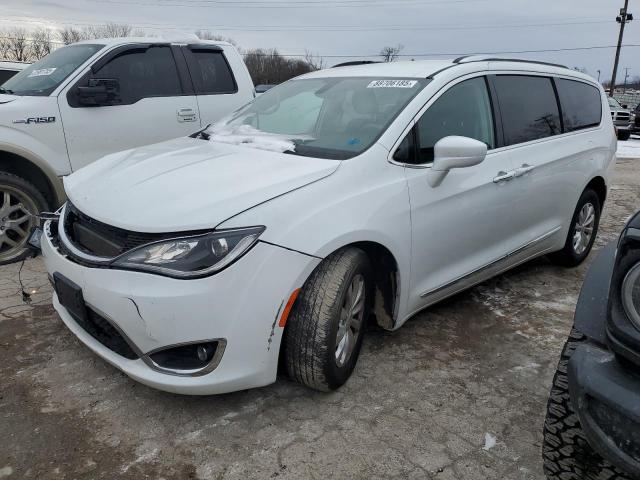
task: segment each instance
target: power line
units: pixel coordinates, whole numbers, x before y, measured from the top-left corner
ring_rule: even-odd
[[[329,0],[312,0],[304,1],[300,0],[284,1],[278,1],[273,3],[253,1],[211,0],[171,0],[154,3],[136,1],[114,0],[84,0],[88,2],[107,4],[139,5],[153,7],[193,7],[206,8],[210,7],[231,8],[267,8],[271,9],[322,8],[329,6],[333,8],[345,7],[350,8],[359,7],[396,6],[400,4],[404,6],[414,6],[460,3],[481,3],[489,0],[433,0],[429,1],[421,0]]]

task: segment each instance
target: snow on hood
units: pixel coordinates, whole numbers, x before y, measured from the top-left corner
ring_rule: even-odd
[[[99,221],[125,229],[143,232],[175,232],[213,228],[233,216],[257,205],[331,175],[340,165],[340,161],[313,158],[254,149],[191,138],[181,138],[109,155],[81,169],[64,179],[65,190],[71,202],[81,211]]]
[[[240,145],[268,151],[279,152],[295,151],[295,145],[293,140],[309,138],[306,136],[299,136],[293,137],[285,135],[269,133],[261,131],[249,125],[230,125],[222,123],[210,127],[205,131],[209,136],[209,141],[236,145]]]

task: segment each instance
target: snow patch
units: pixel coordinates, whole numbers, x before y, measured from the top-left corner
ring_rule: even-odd
[[[492,435],[489,433],[485,433],[485,443],[483,449],[483,450],[487,451],[495,447],[496,443],[496,437]]]
[[[284,135],[268,133],[259,130],[249,125],[231,125],[224,124],[220,125],[214,125],[205,131],[209,136],[209,141],[250,147],[258,149],[283,153],[287,151],[295,151],[295,145],[292,137]]]
[[[618,158],[640,158],[640,139],[633,138],[626,141],[618,141],[617,146],[617,151],[616,153]]]

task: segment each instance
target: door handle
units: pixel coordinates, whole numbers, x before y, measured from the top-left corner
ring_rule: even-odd
[[[503,171],[499,171],[501,172],[498,172],[497,176],[493,178],[493,183],[498,183],[510,180],[516,177],[515,171],[511,171],[507,172]]]
[[[519,177],[525,175],[533,170],[534,170],[535,166],[532,166],[525,163],[520,167],[515,170],[515,177]]]
[[[195,122],[197,119],[197,115],[194,109],[190,108],[181,108],[177,110],[177,118],[179,123],[188,122]]]

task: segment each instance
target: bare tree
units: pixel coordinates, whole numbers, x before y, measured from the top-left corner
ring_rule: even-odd
[[[109,23],[102,25],[93,25],[85,28],[86,38],[114,38],[127,37],[132,35],[133,29],[130,25],[113,23]]]
[[[8,32],[7,32],[3,30],[1,31],[0,32],[0,59],[9,59],[9,48],[10,42]]]
[[[304,60],[312,71],[321,70],[326,67],[326,63],[324,58],[307,50],[305,50]]]
[[[23,62],[28,60],[29,54],[29,40],[27,31],[23,28],[12,28],[7,33],[8,48],[7,51],[7,57],[12,60]]]
[[[312,71],[312,67],[304,60],[300,59],[289,59],[280,55],[276,49],[264,50],[260,48],[255,50],[250,50],[244,53],[244,60],[253,80],[254,84],[278,84],[296,76]]]
[[[47,55],[52,51],[53,47],[52,35],[49,29],[41,28],[31,32],[30,51],[30,58],[35,61],[40,59]]]
[[[379,54],[382,58],[384,62],[392,62],[396,60],[399,56],[400,52],[404,49],[404,46],[400,44],[396,46],[386,46],[382,48]]]
[[[78,42],[82,40],[86,39],[86,34],[83,30],[72,27],[66,27],[58,32],[58,36],[61,42],[67,45]]]

